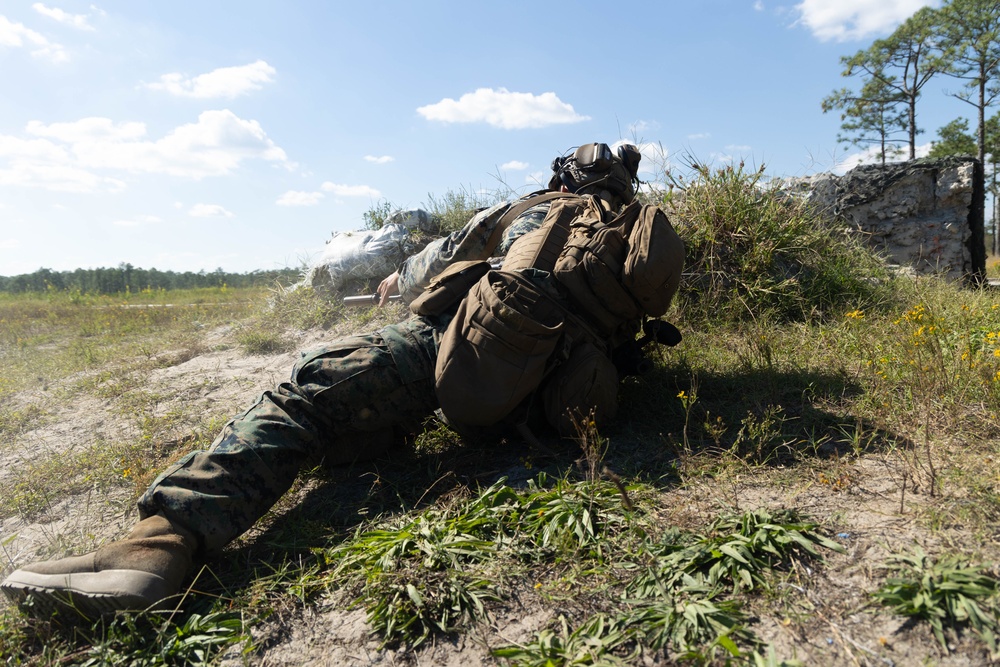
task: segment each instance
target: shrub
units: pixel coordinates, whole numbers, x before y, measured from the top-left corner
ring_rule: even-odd
[[[883,262],[872,252],[837,229],[832,222],[811,212],[803,203],[784,195],[777,187],[763,182],[763,169],[747,171],[742,163],[714,170],[697,164],[689,181],[666,174],[669,189],[655,192],[649,197],[666,208],[686,245],[685,275],[678,297],[680,308],[688,318],[730,321],[805,321],[821,319],[855,309],[872,308],[892,300],[893,283]]]

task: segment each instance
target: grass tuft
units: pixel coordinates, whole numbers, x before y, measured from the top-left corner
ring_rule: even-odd
[[[911,555],[894,555],[889,563],[892,574],[872,596],[897,614],[919,619],[929,624],[941,647],[946,651],[950,651],[945,630],[957,631],[964,627],[970,628],[988,647],[994,659],[999,658],[997,639],[1000,628],[1000,607],[996,596],[1000,587],[996,578],[983,567],[956,556],[945,556],[935,561],[918,547]]]

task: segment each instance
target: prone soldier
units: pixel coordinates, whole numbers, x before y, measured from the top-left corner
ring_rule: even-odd
[[[645,319],[663,315],[676,291],[683,263],[683,247],[661,210],[634,202],[640,153],[628,143],[615,150],[596,142],[554,160],[548,189],[477,213],[462,229],[431,243],[380,284],[377,297],[381,304],[398,293],[415,315],[373,333],[346,337],[302,356],[286,382],[263,394],[255,404],[229,422],[207,450],[190,453],[164,471],[138,500],[140,520],[125,539],[107,544],[88,554],[26,565],[10,574],[0,587],[15,603],[33,597],[30,613],[51,613],[69,607],[89,617],[116,610],[167,608],[191,573],[194,561],[211,557],[252,526],[289,488],[304,464],[315,457],[336,464],[373,458],[389,447],[400,433],[413,432],[436,410],[457,427],[495,425],[530,404],[543,404],[547,420],[565,434],[576,414],[608,419],[615,414],[619,373],[611,359],[614,348],[633,345]],[[505,256],[498,271],[486,259]],[[541,392],[543,401],[527,400]]]

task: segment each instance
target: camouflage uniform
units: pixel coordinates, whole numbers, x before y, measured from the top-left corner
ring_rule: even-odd
[[[228,423],[208,450],[189,454],[161,474],[139,500],[140,517],[162,514],[193,533],[203,554],[216,552],[252,526],[288,489],[305,462],[321,458],[329,463],[348,463],[377,456],[396,440],[400,431],[412,431],[438,407],[434,389],[434,370],[438,343],[452,316],[448,314],[435,318],[415,317],[370,334],[347,337],[307,354],[293,368],[291,380],[263,394],[257,403]],[[485,259],[495,252],[502,255],[517,237],[540,226],[550,203],[544,203],[518,215],[496,249],[485,247],[493,230],[488,218],[498,207],[476,214],[464,228],[427,246],[422,252],[409,258],[400,270],[400,292],[407,303],[417,296],[432,277],[454,260]]]
[[[399,270],[399,291],[404,301],[408,304],[421,293],[431,278],[439,274],[453,262],[468,260],[487,259],[492,255],[500,256],[506,254],[513,242],[520,236],[539,227],[549,209],[551,202],[546,202],[528,209],[514,220],[504,233],[497,247],[493,249],[485,247],[494,229],[493,224],[499,216],[493,215],[511,203],[502,203],[478,213],[460,230],[428,244],[423,251],[409,258]]]

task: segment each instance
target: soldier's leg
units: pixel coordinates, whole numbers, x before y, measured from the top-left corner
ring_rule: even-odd
[[[372,438],[360,437],[396,425],[417,424],[434,409],[433,374],[433,331],[419,320],[390,327],[374,335],[352,337],[305,357],[293,370],[292,380],[265,394],[258,403],[228,424],[209,450],[188,455],[161,475],[139,501],[141,520],[127,539],[103,546],[94,553],[26,566],[12,573],[0,586],[5,594],[17,602],[32,594],[38,603],[33,609],[37,611],[71,608],[90,616],[116,609],[136,609],[160,604],[178,592],[195,554],[215,552],[252,525],[290,486],[302,464],[310,458],[324,455],[339,463],[377,454],[367,447]]]
[[[389,444],[381,435],[393,427],[417,427],[436,407],[432,382],[433,362],[420,345],[399,346],[385,340],[386,329],[377,334],[351,337],[307,355],[294,368],[291,381],[263,395],[256,405],[230,422],[207,451],[190,454],[161,474],[139,501],[140,517],[160,514],[192,531],[205,553],[216,552],[245,531],[285,493],[306,461],[322,457],[329,463],[340,464],[376,457]]]

